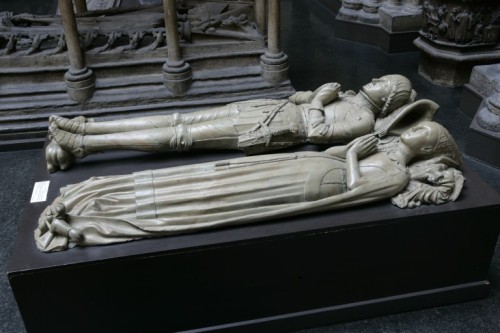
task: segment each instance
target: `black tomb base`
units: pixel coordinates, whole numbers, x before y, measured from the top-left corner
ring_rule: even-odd
[[[484,96],[476,89],[472,85],[467,83],[468,84],[464,84],[460,102],[460,110],[468,116],[472,118],[475,116],[485,96]]]
[[[48,203],[28,204],[20,224],[18,236],[7,270],[10,283],[28,332],[284,332],[304,328],[487,297],[489,292],[488,271],[500,228],[499,212],[500,196],[465,165],[466,185],[458,201],[440,206],[428,206],[405,210],[394,207],[387,202],[356,208],[169,237],[104,246],[72,249],[64,252],[45,254],[37,250],[33,237],[39,214]],[[50,180],[49,201],[57,195],[59,187],[95,176],[126,173],[149,168],[159,168],[241,156],[236,154],[210,152],[202,154],[184,154],[181,159],[177,154],[154,155],[134,153],[112,153],[92,156],[68,171],[49,176],[41,164],[37,181]]]
[[[494,132],[483,128],[477,123],[477,116],[473,118],[468,135],[465,150],[465,154],[473,158],[496,168],[500,168],[500,133]]]
[[[388,53],[410,52],[418,50],[413,42],[418,36],[418,31],[394,32],[389,32],[379,25],[366,24],[335,18],[334,26],[335,36],[337,38],[370,45],[378,47]]]

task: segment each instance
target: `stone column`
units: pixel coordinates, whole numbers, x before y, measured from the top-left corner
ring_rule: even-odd
[[[265,34],[266,32],[266,4],[265,0],[255,0],[255,7],[254,7],[257,25],[260,31],[261,32]]]
[[[281,51],[280,38],[280,0],[268,0],[267,41],[267,49],[261,57],[262,76],[270,83],[277,84],[287,80],[288,78],[288,56]]]
[[[76,13],[79,14],[83,14],[87,12],[88,11],[87,7],[86,0],[75,0],[75,5]]]
[[[83,53],[79,41],[79,36],[77,28],[76,19],[73,10],[73,4],[71,0],[58,0],[59,9],[60,9],[65,36],[70,64],[70,68],[65,74],[65,78],[68,94],[71,99],[78,102],[83,102],[89,100],[92,96],[95,90],[95,78],[92,70],[86,67],[84,54]]]
[[[182,96],[189,88],[192,82],[192,73],[190,65],[182,59],[179,41],[179,35],[177,25],[176,0],[164,0],[163,4],[165,19],[166,38],[168,51],[167,52],[167,60],[163,67],[164,85],[170,90],[174,96]]]

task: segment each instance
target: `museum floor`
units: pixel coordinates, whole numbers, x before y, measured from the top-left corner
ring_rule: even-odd
[[[427,98],[435,101],[441,106],[435,119],[446,126],[463,149],[467,142],[468,130],[471,119],[459,109],[462,88],[449,89],[436,86],[421,77],[417,72],[419,53],[415,52],[388,54],[375,47],[336,39],[334,33],[334,16],[316,0],[284,0],[282,4],[282,47],[289,57],[291,82],[296,90],[313,90],[324,82],[335,81],[342,83],[343,90],[356,90],[372,78],[393,73],[403,74],[411,79],[419,98]],[[341,332],[500,332],[500,249],[498,245],[490,268],[491,295],[485,299],[464,303],[421,310],[300,331],[304,333]],[[0,172],[1,176],[0,199],[0,221],[1,225],[0,238],[0,332],[10,333],[25,332],[24,327],[5,273],[6,266],[12,250],[18,228],[17,224],[31,194],[37,163],[42,156],[42,149],[0,152]],[[500,169],[493,168],[465,156],[465,162],[478,172],[490,185],[500,192]],[[73,306],[77,312],[78,302],[72,304],[61,304],[61,306]],[[54,317],[46,320],[57,321],[57,309],[54,309]]]

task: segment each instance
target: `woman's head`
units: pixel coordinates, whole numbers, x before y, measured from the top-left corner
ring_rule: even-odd
[[[412,127],[400,135],[401,142],[411,150],[415,155],[421,159],[428,159],[439,158],[445,163],[451,166],[457,166],[461,165],[462,159],[460,151],[454,139],[444,127],[436,122],[426,121]]]
[[[441,204],[449,201],[453,201],[457,199],[462,189],[465,179],[460,171],[456,169],[461,165],[462,159],[460,151],[455,141],[446,129],[441,125],[435,122],[426,121],[414,126],[403,133],[400,137],[402,143],[413,152],[418,160],[410,165],[409,169],[410,177],[410,181],[406,188],[397,196],[392,199],[392,203],[402,208],[407,207],[411,208],[416,207],[423,203]]]

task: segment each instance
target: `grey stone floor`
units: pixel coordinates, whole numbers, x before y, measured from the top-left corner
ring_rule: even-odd
[[[329,81],[341,82],[344,90],[357,89],[372,78],[391,73],[398,73],[408,76],[412,81],[419,97],[432,99],[442,106],[435,119],[447,127],[463,149],[467,142],[468,129],[471,119],[462,112],[459,107],[462,90],[437,87],[423,79],[418,73],[418,52],[412,52],[397,54],[387,54],[375,47],[339,40],[334,37],[333,15],[316,0],[282,0],[282,44],[284,51],[290,56],[290,75],[292,83],[297,90],[309,90]],[[500,249],[497,245],[490,269],[491,294],[488,298],[476,301],[386,316],[300,331],[302,333],[351,332],[500,332]],[[36,166],[42,155],[42,150],[23,150],[25,151],[0,152],[0,285],[0,332],[11,333],[21,333],[25,330],[5,273],[6,266],[17,234],[18,222],[31,194]],[[472,166],[493,188],[500,192],[500,170],[466,157],[465,162]]]

